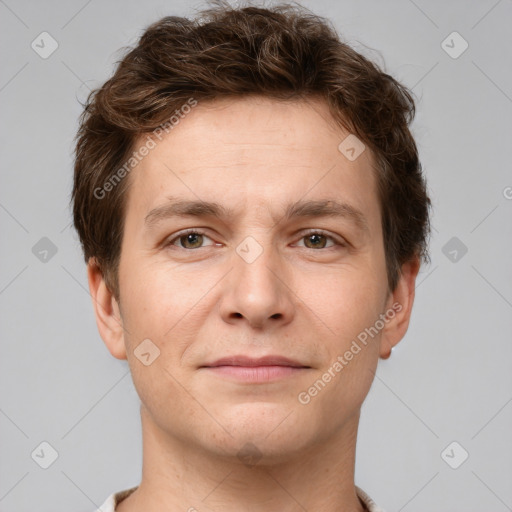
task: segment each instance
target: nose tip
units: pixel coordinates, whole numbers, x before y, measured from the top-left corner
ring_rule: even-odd
[[[254,328],[263,328],[266,324],[271,325],[287,323],[293,316],[293,305],[291,300],[289,288],[283,284],[282,276],[286,275],[286,270],[282,268],[277,254],[273,253],[268,249],[263,250],[263,245],[252,237],[248,237],[237,247],[238,256],[233,270],[226,285],[226,292],[222,300],[221,309],[224,320],[231,323],[245,320]]]

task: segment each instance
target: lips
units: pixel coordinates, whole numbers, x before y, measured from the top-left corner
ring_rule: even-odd
[[[243,355],[235,355],[221,358],[203,365],[200,370],[205,372],[209,375],[235,383],[238,385],[263,385],[280,382],[287,382],[288,379],[298,377],[311,368],[298,361],[279,355],[269,355],[262,357],[256,358]]]
[[[243,355],[237,355],[233,356],[225,357],[206,364],[201,367],[211,368],[225,366],[252,367],[262,367],[269,366],[267,367],[277,366],[297,368],[310,368],[310,367],[299,362],[279,355],[271,355],[258,358],[253,358]]]

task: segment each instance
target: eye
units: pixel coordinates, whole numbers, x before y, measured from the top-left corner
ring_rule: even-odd
[[[173,246],[179,245],[177,246],[184,249],[197,249],[205,246],[202,244],[207,240],[213,241],[203,232],[199,230],[192,229],[180,233],[176,236],[171,239],[166,245]],[[214,245],[211,243],[207,245]]]
[[[332,247],[336,245],[342,246],[346,245],[340,241],[336,240],[333,236],[328,235],[321,231],[311,231],[302,236],[301,241],[304,241],[304,247],[311,249],[323,249]],[[326,244],[330,243],[330,245]]]

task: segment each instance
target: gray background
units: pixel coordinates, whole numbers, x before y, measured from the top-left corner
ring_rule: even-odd
[[[421,271],[411,329],[388,361],[382,362],[362,413],[355,481],[388,511],[512,511],[512,342],[512,267],[511,263],[512,177],[510,170],[512,133],[511,0],[467,1],[320,1],[303,4],[332,20],[343,37],[415,91],[419,112],[413,126],[434,204],[432,264]],[[111,493],[140,483],[141,449],[138,401],[125,362],[111,358],[97,332],[78,241],[70,225],[69,197],[72,181],[72,150],[81,100],[108,77],[123,45],[133,44],[145,26],[166,14],[188,15],[205,4],[179,1],[0,1],[1,76],[0,80],[1,150],[0,226],[2,233],[0,279],[1,335],[0,382],[0,511],[93,511]],[[58,49],[45,60],[30,47],[45,30],[58,42]],[[455,30],[470,44],[466,52],[454,59],[441,44]],[[37,465],[50,455],[30,457],[43,441],[50,443],[60,456],[47,470]],[[452,53],[461,49],[462,39],[447,39]],[[52,252],[43,236],[51,240],[58,252]],[[465,449],[470,457],[455,470],[462,460]]]

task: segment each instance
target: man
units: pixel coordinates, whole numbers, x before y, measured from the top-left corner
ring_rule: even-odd
[[[128,361],[141,404],[143,439],[143,472],[140,486],[112,495],[99,510],[123,512],[200,511],[379,511],[378,507],[354,482],[355,450],[360,409],[373,380],[379,357],[386,359],[407,330],[413,304],[415,281],[422,260],[428,260],[429,203],[416,147],[408,126],[414,115],[414,103],[408,90],[341,41],[327,22],[296,6],[234,8],[225,5],[203,12],[198,19],[164,18],[147,29],[138,43],[119,64],[112,78],[90,96],[82,118],[77,143],[73,198],[75,224],[83,246],[98,329],[112,356]]]

